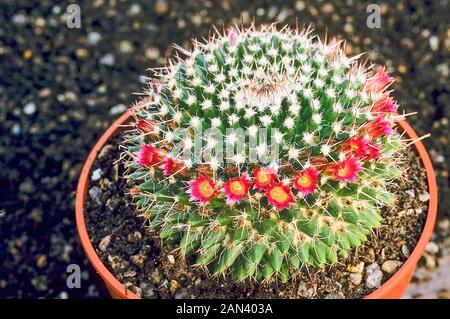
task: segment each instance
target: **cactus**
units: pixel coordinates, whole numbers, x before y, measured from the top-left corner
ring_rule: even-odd
[[[366,243],[373,229],[380,226],[382,206],[393,204],[395,196],[386,189],[401,174],[399,154],[406,143],[393,128],[398,118],[397,105],[387,90],[393,80],[383,67],[365,66],[359,62],[359,57],[346,57],[343,41],[333,40],[323,42],[308,29],[295,30],[285,27],[279,30],[273,25],[259,28],[231,29],[224,36],[218,33],[204,43],[194,41],[192,51],[178,50],[187,57],[179,57],[157,75],[146,92],[146,98],[132,109],[136,121],[127,134],[125,157],[128,169],[126,175],[133,185],[132,192],[139,214],[147,218],[150,228],[168,245],[178,246],[182,255],[194,254],[197,265],[207,267],[215,275],[231,275],[237,282],[250,277],[260,281],[277,278],[284,282],[304,267],[322,267],[346,257],[351,249]],[[240,136],[231,129],[244,130],[246,139],[252,138],[264,127],[270,132],[270,143],[261,138],[255,146],[248,144],[222,161],[219,155],[208,152],[219,144],[237,150]],[[185,150],[198,149],[197,155],[184,157]],[[198,131],[201,126],[202,131],[209,129],[219,134],[207,136]],[[272,156],[271,149],[277,149],[277,156]],[[255,162],[251,154],[259,156]]]

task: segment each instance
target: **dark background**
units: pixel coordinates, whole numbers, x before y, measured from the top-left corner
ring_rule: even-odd
[[[439,226],[434,239],[443,247],[449,215],[450,199],[449,182],[449,90],[450,10],[449,1],[394,1],[390,2],[346,0],[310,1],[250,1],[236,0],[214,1],[129,1],[109,0],[73,1],[81,7],[81,29],[68,29],[63,15],[70,2],[1,0],[0,8],[0,297],[53,298],[109,296],[99,279],[86,260],[78,241],[74,219],[74,191],[83,161],[95,141],[106,127],[137,97],[133,92],[141,92],[144,86],[141,76],[151,76],[146,68],[164,65],[174,52],[173,42],[189,49],[191,39],[206,37],[212,24],[221,28],[230,24],[249,25],[254,18],[256,23],[279,22],[294,25],[297,16],[301,25],[312,24],[322,37],[326,33],[347,39],[348,54],[366,53],[372,62],[385,64],[396,78],[394,95],[405,112],[418,112],[408,119],[420,136],[429,132],[433,135],[424,141],[434,163],[440,189]],[[67,289],[65,268],[72,263],[79,264],[83,272],[82,288]],[[366,25],[368,3],[378,4],[381,8],[381,29],[369,29]]]

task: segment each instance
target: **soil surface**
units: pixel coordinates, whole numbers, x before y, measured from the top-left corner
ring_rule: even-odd
[[[74,190],[84,160],[96,140],[109,124],[137,99],[133,92],[142,92],[144,79],[152,74],[145,69],[165,65],[174,52],[173,42],[189,49],[192,37],[207,37],[211,26],[249,25],[253,19],[258,23],[278,22],[295,26],[297,16],[301,25],[312,25],[322,37],[326,33],[346,38],[349,55],[367,52],[366,56],[376,63],[386,64],[396,79],[393,88],[401,109],[418,113],[408,119],[419,135],[432,134],[424,143],[433,162],[439,186],[439,219],[431,245],[422,261],[422,271],[412,286],[413,292],[408,297],[449,297],[450,284],[441,278],[450,278],[450,272],[445,257],[450,249],[450,175],[449,119],[450,109],[449,65],[450,33],[448,21],[449,1],[412,1],[269,0],[144,0],[122,1],[76,0],[80,8],[81,28],[68,28],[64,15],[71,1],[35,0],[1,0],[0,8],[0,149],[0,298],[111,298],[101,280],[89,264],[77,238],[74,214]],[[77,264],[82,270],[81,288],[71,290],[66,286],[67,266]],[[367,28],[367,6],[372,3],[380,4],[381,28]]]
[[[144,220],[136,215],[131,198],[126,192],[129,187],[125,179],[121,178],[123,168],[117,161],[121,151],[118,147],[123,137],[119,135],[103,148],[93,169],[86,208],[86,221],[91,240],[102,261],[114,275],[132,291],[145,298],[350,298],[361,298],[368,294],[392,276],[413,250],[422,230],[428,207],[428,196],[425,173],[419,159],[411,152],[405,155],[405,167],[410,167],[405,177],[391,186],[390,191],[398,194],[396,207],[382,209],[383,220],[381,226],[364,246],[353,251],[348,258],[337,265],[322,269],[312,268],[304,269],[297,275],[284,284],[276,281],[261,284],[248,280],[241,283],[235,283],[227,278],[210,276],[206,269],[194,268],[195,256],[181,257],[176,246],[162,245],[158,235],[149,231]]]

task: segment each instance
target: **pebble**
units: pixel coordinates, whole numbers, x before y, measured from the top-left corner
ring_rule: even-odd
[[[377,288],[381,286],[381,282],[383,277],[383,274],[378,264],[374,262],[375,263],[373,263],[366,267],[366,287],[371,289],[373,288]]]
[[[163,279],[159,272],[158,268],[156,268],[151,275],[151,277],[154,282],[154,283],[158,285],[159,284],[163,281]]]
[[[89,32],[87,36],[87,43],[90,45],[97,45],[101,39],[102,37],[100,33],[93,31],[94,32]]]
[[[428,192],[424,191],[426,192],[421,192],[423,193],[419,194],[419,200],[423,202],[428,201],[430,197]]]
[[[431,35],[433,36],[430,36],[429,40],[429,44],[432,51],[437,51],[439,48],[439,38],[435,35]]]
[[[174,297],[176,299],[185,299],[187,297],[188,293],[187,289],[183,288],[176,292],[176,293]]]
[[[131,16],[135,16],[141,13],[141,6],[138,4],[132,4],[128,12],[129,15]]]
[[[126,54],[134,52],[134,50],[135,50],[133,45],[130,41],[126,40],[123,40],[119,42],[119,52]]]
[[[402,245],[402,252],[404,256],[408,258],[410,256],[410,252],[407,246],[406,245]]]
[[[114,106],[110,109],[110,112],[109,110],[110,115],[117,115],[122,113],[126,110],[126,106],[123,104],[119,104]]]
[[[305,9],[306,5],[304,1],[296,1],[295,4],[295,9],[298,11],[303,11]]]
[[[169,290],[172,296],[175,295],[175,294],[179,287],[179,283],[175,280],[172,280],[170,281]]]
[[[362,281],[363,275],[360,273],[351,273],[349,276],[349,278],[352,284],[356,286],[359,285]]]
[[[405,193],[409,195],[409,196],[414,198],[415,196],[414,190],[410,189],[411,190],[405,190]]]
[[[103,57],[100,58],[100,64],[110,66],[114,65],[115,61],[115,57],[114,54],[110,53],[106,53]]]
[[[136,254],[138,255],[132,255],[130,259],[133,264],[141,268],[143,267],[147,258],[146,256],[141,254]]]
[[[173,255],[168,255],[167,257],[168,261],[172,264],[175,264],[175,259]]]
[[[104,172],[100,169],[102,168],[98,168],[94,170],[91,175],[91,180],[93,181],[97,181],[102,177],[103,173]]]
[[[448,219],[444,219],[440,221],[439,220],[438,226],[441,230],[446,231],[448,231],[450,228],[450,220]]]
[[[302,283],[299,283],[297,294],[301,297],[307,298],[309,299],[314,297],[316,293],[316,291],[315,287],[309,286],[304,282],[300,282]]]
[[[145,50],[145,54],[146,58],[153,60],[157,60],[160,56],[160,50],[158,48],[154,47],[150,47]]]
[[[12,22],[17,25],[24,25],[27,21],[28,20],[26,15],[22,14],[23,13],[19,13],[12,16]]]
[[[37,260],[36,264],[38,268],[43,268],[47,263],[47,256],[45,255],[39,255],[37,259]]]
[[[402,262],[395,260],[388,260],[383,263],[381,268],[382,268],[383,271],[389,274],[393,274],[402,264]]]
[[[426,249],[426,251],[432,254],[437,254],[439,251],[439,247],[435,242],[431,241],[427,244]]]
[[[136,272],[134,271],[127,271],[122,275],[126,278],[131,278],[136,276]]]
[[[436,268],[436,262],[435,258],[431,255],[429,253],[425,252],[423,256],[423,257],[425,260],[425,266],[428,270],[432,270]]]
[[[106,235],[108,236],[103,237],[100,242],[99,245],[99,249],[104,252],[105,252],[110,244],[111,240],[111,235]]]
[[[324,298],[325,299],[345,299],[344,295],[341,293],[329,293],[331,294],[327,294]]]
[[[34,102],[31,102],[27,103],[23,109],[23,112],[27,115],[31,115],[35,113],[37,108],[35,103]]]
[[[100,188],[96,186],[94,186],[90,188],[88,192],[91,199],[95,201],[98,205],[101,205],[102,203],[100,196],[102,192]]]
[[[158,0],[155,5],[155,13],[159,16],[161,16],[167,13],[168,9],[168,5],[166,1],[162,0]]]
[[[450,299],[450,290],[446,289],[442,290],[439,293],[439,298],[442,299]]]
[[[361,262],[356,265],[351,265],[351,264],[347,266],[347,270],[351,272],[352,273],[356,273],[361,274],[363,272],[364,268],[364,262]]]
[[[20,134],[21,132],[21,125],[19,123],[15,123],[11,128],[11,133],[12,135],[16,135],[16,136]]]
[[[58,295],[59,299],[68,299],[69,296],[67,292],[63,291]]]

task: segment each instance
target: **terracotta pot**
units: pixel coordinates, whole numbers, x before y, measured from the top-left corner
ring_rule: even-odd
[[[98,154],[109,139],[121,130],[120,126],[122,126],[128,122],[131,117],[130,113],[125,113],[110,126],[97,142],[90,153],[83,167],[77,188],[76,195],[76,223],[81,243],[92,265],[100,275],[104,281],[113,298],[132,299],[139,299],[139,297],[126,288],[111,273],[101,261],[91,243],[87,232],[84,215],[84,206],[87,196],[89,185],[91,171]],[[421,236],[415,248],[408,259],[394,275],[379,288],[367,296],[366,299],[374,299],[401,298],[405,291],[412,277],[416,265],[432,235],[437,212],[437,189],[434,170],[427,152],[421,141],[417,141],[414,145],[421,159],[427,175],[428,185],[428,191],[430,196],[428,212],[424,228]],[[417,135],[411,127],[406,121],[401,121],[397,123],[406,133],[411,138],[416,139]]]

